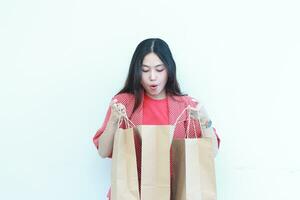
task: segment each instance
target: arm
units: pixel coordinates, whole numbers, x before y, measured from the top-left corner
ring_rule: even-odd
[[[114,136],[118,127],[118,121],[114,120],[111,116],[108,121],[106,127],[103,132],[100,136],[98,140],[98,151],[99,155],[103,158],[108,157],[112,158],[113,144],[114,140]]]
[[[120,116],[124,114],[125,110],[125,109],[124,105],[120,103],[116,103],[116,101],[112,101],[108,110],[106,114],[106,116],[101,128],[98,130],[93,138],[93,141],[98,150],[99,155],[103,158],[108,157],[112,158],[113,144],[114,140],[114,136],[118,127],[118,123]]]

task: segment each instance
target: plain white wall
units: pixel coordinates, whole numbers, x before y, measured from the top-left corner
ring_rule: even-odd
[[[269,0],[235,1],[112,1],[80,0],[16,1],[1,1],[0,6],[0,91],[0,119],[1,127],[0,152],[1,156],[0,175],[0,199],[66,199],[70,200],[95,199],[104,199],[110,183],[110,159],[100,159],[92,141],[95,132],[102,124],[110,99],[124,84],[131,57],[136,46],[142,40],[149,37],[160,37],[168,43],[173,53],[178,69],[178,77],[183,91],[200,100],[204,103],[222,140],[219,154],[216,161],[218,195],[220,200],[287,199],[300,199],[298,190],[300,177],[299,144],[298,116],[299,108],[299,60],[300,50],[299,5],[298,1],[273,1]]]

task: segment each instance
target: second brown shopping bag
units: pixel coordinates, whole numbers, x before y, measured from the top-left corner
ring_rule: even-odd
[[[194,123],[189,114],[188,124],[186,133],[186,137],[182,139],[174,139],[172,143],[173,176],[172,177],[172,200],[217,200],[216,191],[216,182],[214,162],[214,158],[212,148],[212,143],[211,138],[207,137],[203,137],[203,133],[201,138],[197,137],[196,129]],[[190,122],[191,120],[193,122],[194,134],[193,138],[188,135]],[[200,126],[201,134],[204,130],[199,119],[199,123],[196,123]]]
[[[170,148],[171,140],[173,133],[174,129],[173,125],[137,125],[137,130],[140,135],[142,142],[142,151],[141,174],[141,200],[170,200],[170,187],[171,189],[170,180]]]
[[[127,116],[122,116],[127,126],[126,130],[119,127],[115,135],[112,160],[112,177],[111,175],[112,182],[111,189],[112,193],[111,200],[151,200],[155,199],[164,200],[170,200],[170,148],[174,127],[173,125],[139,125],[135,126],[128,118]],[[139,194],[135,147],[134,140],[134,136],[135,132],[140,137],[142,144],[141,179],[141,193]],[[129,129],[129,121],[134,126]]]
[[[171,189],[170,166],[170,155],[171,145],[174,133],[175,128],[177,124],[178,120],[184,113],[188,107],[182,111],[174,124],[166,125],[139,125],[135,127],[137,131],[141,138],[142,144],[142,150],[141,173],[141,200],[170,200],[171,196]]]

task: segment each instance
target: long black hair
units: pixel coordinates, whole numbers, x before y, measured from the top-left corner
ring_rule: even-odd
[[[136,48],[132,57],[126,81],[124,87],[116,94],[125,93],[132,93],[135,97],[135,102],[133,112],[138,108],[141,103],[142,97],[143,86],[141,84],[141,79],[142,71],[141,66],[144,58],[147,54],[152,52],[156,54],[160,58],[167,68],[168,78],[167,82],[165,86],[166,94],[172,96],[185,96],[188,94],[183,94],[180,89],[176,76],[176,65],[169,47],[167,43],[163,40],[159,38],[149,38],[140,42]]]

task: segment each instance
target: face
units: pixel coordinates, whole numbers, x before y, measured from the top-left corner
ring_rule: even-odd
[[[151,52],[144,57],[142,64],[142,78],[141,83],[147,94],[149,96],[156,99],[161,99],[166,97],[165,86],[167,82],[167,76],[168,76],[166,67],[164,64],[156,54]]]

